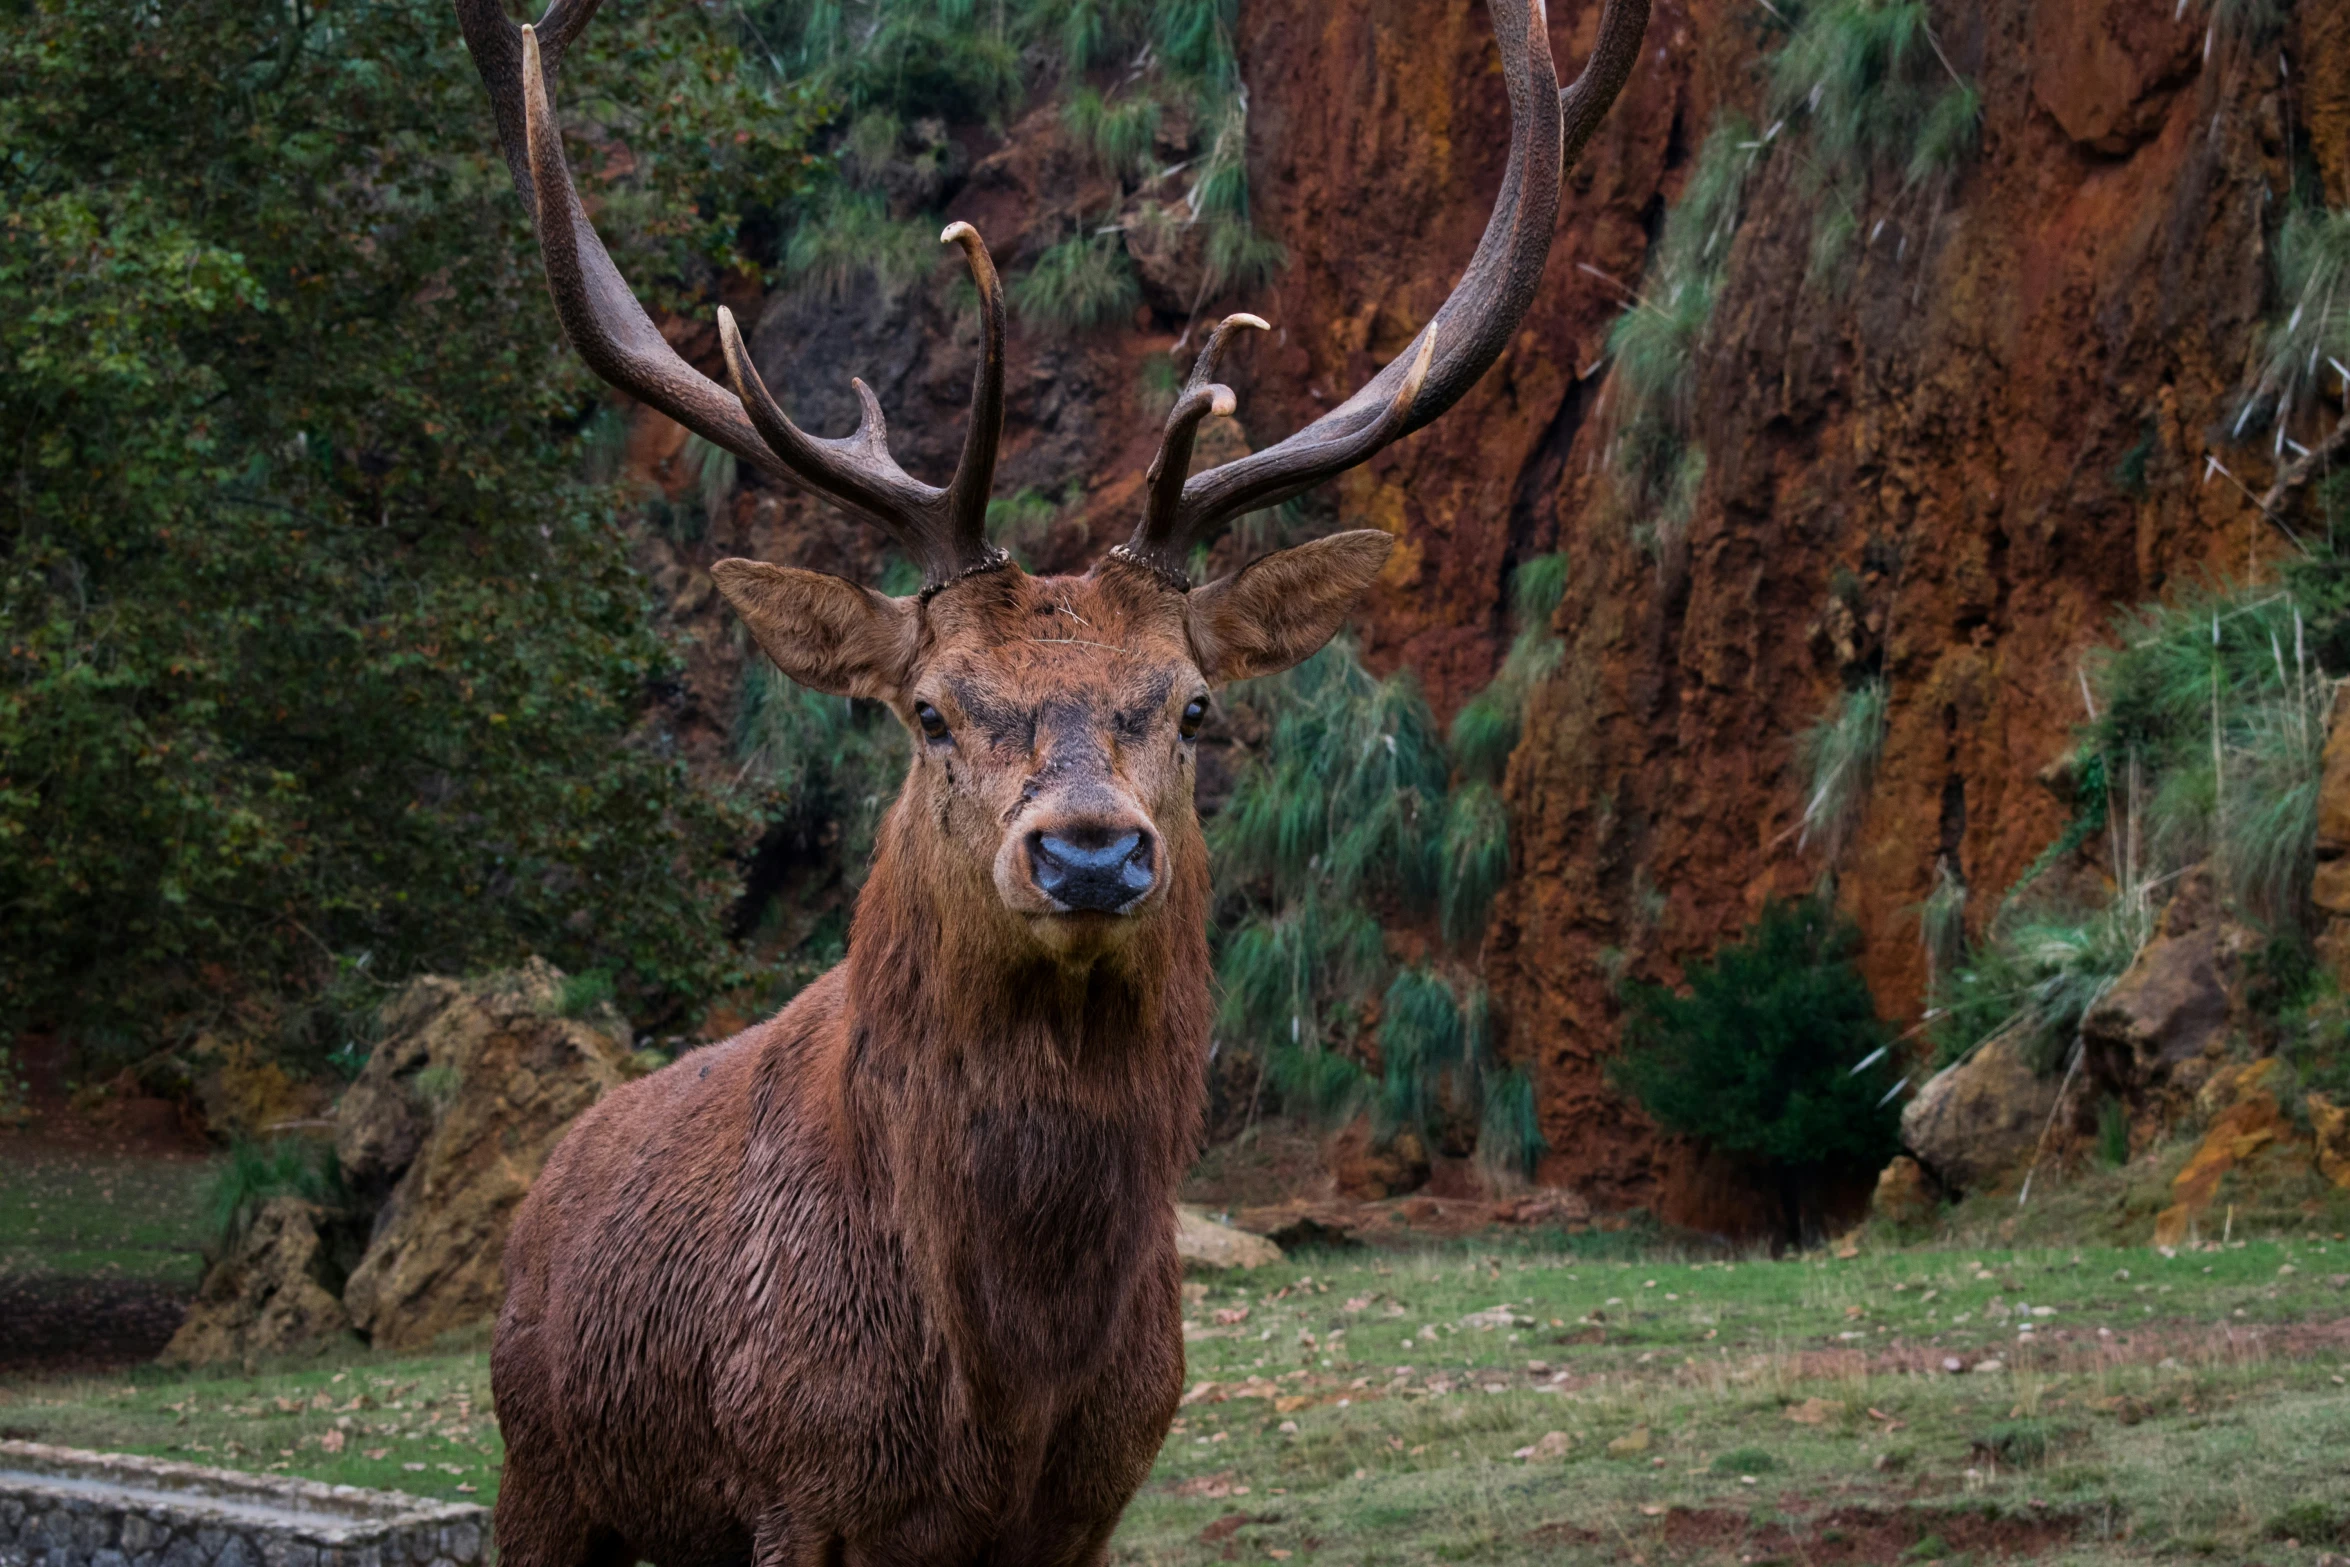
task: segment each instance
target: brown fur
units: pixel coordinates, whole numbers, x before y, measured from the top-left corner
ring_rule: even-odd
[[[1182,595],[1145,568],[1111,560],[1086,578],[1031,578],[1010,567],[965,579],[924,600],[893,600],[813,574],[728,562],[719,581],[781,666],[814,685],[886,699],[908,724],[915,758],[884,825],[845,961],[773,1019],[608,1096],[569,1131],[521,1211],[510,1239],[492,1379],[509,1452],[496,1528],[505,1567],[904,1562],[1095,1563],[1173,1418],[1184,1372],[1171,1199],[1199,1135],[1209,1016],[1208,870],[1181,715],[1212,679],[1285,667],[1320,646],[1386,558],[1388,539],[1354,534],[1290,552],[1229,583]],[[1157,883],[1130,911],[1060,914],[1021,872],[1029,834],[1114,819],[1155,835]],[[917,704],[937,709],[949,738],[925,737]]]

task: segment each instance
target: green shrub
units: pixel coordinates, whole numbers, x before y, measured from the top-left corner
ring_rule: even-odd
[[[1982,945],[1952,977],[1938,998],[1940,1013],[1935,1024],[1939,1064],[1950,1064],[1997,1035],[2019,1029],[2023,1058],[2039,1073],[2050,1073],[2063,1066],[2085,1014],[2129,966],[2150,932],[2151,917],[2142,898],[2118,897],[2101,907],[2068,910],[2016,904],[2002,911]]]
[[[1133,312],[1140,301],[1140,286],[1120,234],[1110,233],[1079,233],[1048,248],[1010,288],[1011,302],[1018,312],[1042,326],[1061,332],[1080,331],[1119,321]]]
[[[2109,1095],[2100,1105],[2097,1127],[2097,1148],[2100,1161],[2107,1166],[2118,1168],[2129,1163],[2131,1130],[2127,1107],[2118,1097]]]
[[[1624,1046],[1611,1071],[1612,1081],[1663,1128],[1757,1165],[1777,1178],[1785,1238],[1798,1239],[1805,1230],[1808,1192],[1821,1179],[1836,1172],[1877,1169],[1896,1149],[1896,1114],[1888,1102],[1893,1071],[1879,1051],[1888,1042],[1867,986],[1852,962],[1860,944],[1857,929],[1819,899],[1771,902],[1744,938],[1685,968],[1686,994],[1640,982],[1625,986]]]
[[[613,1001],[616,993],[614,977],[608,969],[596,968],[566,977],[558,1000],[557,1011],[563,1017],[573,1019],[585,1018]]]
[[[1483,932],[1491,903],[1506,879],[1510,866],[1509,820],[1500,795],[1488,784],[1470,781],[1452,795],[1446,815],[1442,847],[1440,923],[1446,939],[1464,945]]]
[[[1803,118],[1823,177],[1834,183],[1864,182],[1873,167],[1897,168],[1913,179],[1943,171],[1972,150],[1980,100],[1974,85],[1957,77],[1940,61],[1925,0],[1821,0],[1805,9],[1789,39],[1771,61],[1774,113]]]
[[[806,835],[829,834],[839,870],[852,888],[862,881],[880,819],[903,780],[903,730],[880,704],[858,702],[811,691],[791,681],[755,650],[746,657],[734,730],[735,750],[745,777],[762,782],[776,801],[772,810],[782,829]]]

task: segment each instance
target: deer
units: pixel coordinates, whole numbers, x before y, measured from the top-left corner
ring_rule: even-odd
[[[1648,0],[1607,0],[1585,70],[1561,91],[1541,0],[1489,0],[1512,122],[1501,192],[1467,270],[1412,343],[1340,405],[1264,450],[1192,474],[1197,430],[1237,408],[1217,373],[1235,339],[1268,323],[1235,313],[1209,331],[1163,427],[1133,534],[1080,575],[1030,576],[987,539],[984,519],[1005,418],[1006,297],[988,249],[967,222],[945,228],[975,281],[982,326],[966,438],[944,489],[910,476],[891,456],[879,401],[859,379],[860,423],[844,438],[807,434],[765,386],[729,310],[716,313],[725,386],[681,358],[652,322],[581,208],[551,103],[559,67],[599,0],[558,0],[536,25],[515,25],[497,0],[455,0],[513,181],[534,225],[557,318],[571,346],[606,383],[750,464],[879,527],[923,572],[921,592],[895,598],[842,578],[750,560],[719,560],[712,576],[766,658],[814,691],[884,703],[909,734],[907,776],[881,827],[843,961],[767,1020],[609,1093],[569,1128],[520,1207],[508,1237],[490,1368],[507,1455],[493,1525],[504,1567],[877,1567],[883,1563],[1098,1564],[1176,1416],[1185,1372],[1173,1199],[1201,1138],[1212,1013],[1207,852],[1194,800],[1195,746],[1218,687],[1294,666],[1331,638],[1390,558],[1388,533],[1338,531],[1195,586],[1191,552],[1236,516],[1278,504],[1366,461],[1452,407],[1502,354],[1537,295],[1567,171],[1620,92],[1640,51]]]

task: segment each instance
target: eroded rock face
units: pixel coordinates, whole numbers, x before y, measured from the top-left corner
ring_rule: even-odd
[[[2253,938],[2226,919],[2208,871],[2198,869],[2183,878],[2154,939],[2084,1018],[2081,1029],[2084,1072],[2092,1085],[2123,1100],[2136,1115],[2167,1124],[2187,1108],[2226,1058],[2233,1032],[2241,957]]]
[[[1904,1109],[1901,1124],[1904,1145],[1944,1184],[1964,1191],[1991,1185],[2031,1160],[2053,1112],[2061,1086],[2057,1078],[2037,1075],[2024,1057],[2019,1037],[2012,1031],[1986,1043],[1965,1060],[1933,1076]]]
[[[2305,1101],[2311,1124],[2317,1166],[2321,1174],[2335,1186],[2350,1191],[2350,1106],[2336,1106],[2323,1094],[2309,1093]]]
[[[298,1198],[283,1195],[266,1201],[230,1250],[206,1275],[186,1318],[159,1358],[168,1365],[195,1365],[241,1361],[250,1356],[277,1356],[348,1337],[353,1323],[334,1290],[336,1282],[321,1232],[327,1219],[320,1207]]]
[[[1337,1191],[1345,1197],[1372,1202],[1417,1191],[1428,1183],[1431,1171],[1430,1159],[1418,1135],[1406,1129],[1383,1143],[1376,1136],[1368,1115],[1361,1115],[1326,1141],[1322,1154]]]
[[[492,1320],[502,1294],[502,1251],[514,1211],[569,1122],[634,1071],[615,1017],[598,1024],[560,1015],[563,975],[536,958],[518,970],[469,984],[436,977],[416,980],[384,1009],[384,1035],[338,1114],[337,1149],[354,1183],[389,1185],[369,1243],[343,1294],[351,1321],[379,1347],[418,1348],[444,1333]]]

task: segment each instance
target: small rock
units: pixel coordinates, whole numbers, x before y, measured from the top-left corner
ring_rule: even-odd
[[[2005,1371],[2004,1364],[1999,1358],[1993,1357],[1976,1363],[1972,1368],[1973,1374],[1996,1374]]]
[[[1272,1241],[1211,1219],[1203,1209],[1190,1205],[1177,1205],[1177,1251],[1185,1266],[1212,1269],[1240,1268],[1251,1269],[1282,1260],[1282,1250]]]

